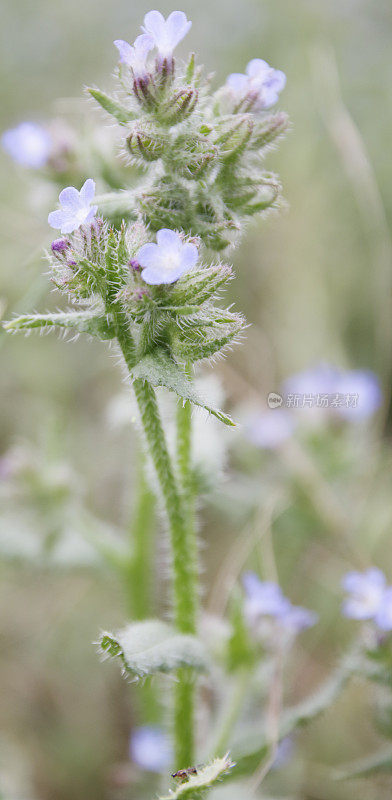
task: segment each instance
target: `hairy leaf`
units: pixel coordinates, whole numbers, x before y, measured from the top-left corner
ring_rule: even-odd
[[[206,791],[219,781],[223,776],[230,772],[234,765],[228,754],[223,757],[215,759],[209,764],[197,770],[196,774],[190,776],[188,780],[181,784],[167,796],[159,798],[159,800],[177,800],[188,797],[200,797]]]
[[[190,667],[197,670],[205,670],[207,666],[207,658],[202,644],[195,636],[179,634],[168,624],[159,620],[152,619],[133,623],[115,634],[103,633],[99,642],[100,648],[103,653],[113,657],[118,656],[122,662],[125,673],[137,678],[141,678],[158,673],[168,673],[183,667]]]
[[[126,124],[135,118],[135,114],[130,110],[129,110],[117,101],[100,90],[88,87],[87,90],[92,97],[96,100],[103,109],[117,120],[121,124]]]
[[[8,332],[15,332],[23,330],[36,329],[47,329],[51,327],[57,327],[65,329],[71,329],[97,337],[101,339],[111,339],[115,337],[115,332],[114,328],[106,316],[100,315],[95,315],[90,312],[84,311],[78,312],[70,311],[68,312],[63,312],[44,314],[31,314],[17,317],[9,322],[4,323],[3,327]]]
[[[140,379],[148,381],[153,387],[162,386],[174,392],[185,400],[188,400],[194,404],[203,408],[225,424],[231,426],[235,424],[229,416],[211,406],[199,396],[191,382],[187,377],[182,367],[178,364],[162,349],[157,349],[152,353],[144,356],[132,370],[131,377],[135,379]]]

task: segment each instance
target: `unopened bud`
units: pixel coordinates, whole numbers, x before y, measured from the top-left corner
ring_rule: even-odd
[[[213,162],[217,160],[219,153],[218,149],[207,137],[197,136],[192,138],[188,136],[186,137],[178,137],[175,143],[173,158],[173,163],[177,171],[182,175],[189,178],[193,178],[200,177],[208,167],[212,166]]]
[[[68,249],[70,246],[70,244],[68,240],[64,238],[60,238],[55,240],[51,243],[51,248],[53,253],[58,254],[64,253],[64,251]]]
[[[146,161],[150,162],[159,159],[163,154],[165,145],[163,139],[155,134],[147,131],[136,128],[129,135],[126,140],[128,149],[132,156],[141,158]]]
[[[132,258],[128,261],[128,265],[130,268],[131,269],[135,271],[140,271],[141,269],[139,262],[136,259]]]
[[[285,132],[289,124],[289,120],[288,115],[283,112],[279,112],[270,116],[256,124],[250,147],[253,149],[260,149],[272,143]]]
[[[229,159],[238,155],[244,150],[250,139],[253,133],[254,123],[253,119],[248,116],[245,116],[240,119],[236,119],[228,125],[226,124],[217,137],[216,142],[220,147],[221,156],[225,159]]]
[[[194,110],[198,101],[198,91],[193,88],[184,88],[175,94],[168,102],[163,110],[162,118],[166,124],[176,124],[180,122],[190,115]]]

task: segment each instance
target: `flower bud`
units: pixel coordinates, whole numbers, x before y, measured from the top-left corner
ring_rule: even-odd
[[[205,171],[209,167],[217,160],[219,153],[218,149],[206,136],[198,136],[192,137],[188,136],[181,136],[176,139],[172,159],[173,164],[178,173],[188,178],[193,178],[200,177]]]
[[[165,144],[163,139],[152,132],[135,128],[129,135],[126,140],[128,149],[132,156],[143,159],[144,161],[151,162],[157,160],[163,155]]]
[[[198,101],[198,92],[195,88],[185,88],[179,91],[168,101],[161,114],[162,121],[169,125],[174,125],[180,122],[193,113],[194,110]]]
[[[221,155],[226,161],[239,155],[245,148],[252,136],[254,126],[254,122],[252,118],[244,115],[241,119],[235,118],[230,120],[229,124],[224,123],[216,141],[220,148]]]
[[[256,125],[250,146],[251,149],[261,149],[272,143],[287,130],[289,122],[288,115],[283,112],[280,112],[269,116],[256,124]]]
[[[61,254],[70,247],[70,244],[68,240],[64,238],[58,238],[51,243],[51,249],[54,254]]]

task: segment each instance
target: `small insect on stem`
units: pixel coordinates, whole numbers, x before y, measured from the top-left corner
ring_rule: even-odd
[[[186,782],[189,780],[190,776],[198,774],[197,773],[197,768],[195,767],[189,767],[187,768],[181,769],[176,772],[172,774],[172,777],[182,783]]]

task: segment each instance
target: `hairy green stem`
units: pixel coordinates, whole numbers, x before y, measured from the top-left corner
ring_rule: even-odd
[[[197,594],[196,573],[193,553],[189,551],[189,525],[186,500],[178,485],[167,446],[154,389],[147,381],[136,379],[133,384],[150,455],[154,465],[162,494],[169,525],[172,555],[174,616],[177,629],[183,633],[194,634],[196,627],[196,600]],[[187,670],[179,670],[175,693],[174,733],[176,767],[180,768],[192,763],[193,757],[193,678]],[[127,366],[131,371],[135,363],[135,347],[130,331],[124,319],[119,313],[117,323],[117,337]]]

